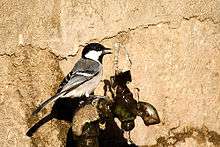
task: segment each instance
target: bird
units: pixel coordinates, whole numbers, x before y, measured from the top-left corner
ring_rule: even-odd
[[[98,85],[102,78],[103,70],[102,62],[104,55],[112,53],[110,48],[105,48],[102,44],[98,43],[88,43],[83,49],[81,54],[81,58],[78,60],[73,68],[60,84],[56,93],[56,94],[40,104],[31,115],[35,115],[39,112],[48,104],[55,101],[60,98],[69,97],[73,98],[77,97],[81,97],[84,96],[88,98],[94,91]]]

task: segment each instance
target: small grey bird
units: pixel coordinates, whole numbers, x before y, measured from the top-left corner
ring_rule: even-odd
[[[81,58],[78,61],[75,65],[71,72],[65,77],[59,86],[59,87],[55,95],[45,101],[37,107],[37,109],[31,114],[33,115],[37,114],[39,111],[49,103],[54,101],[58,99],[58,98],[67,97],[73,97],[71,98],[84,96],[89,97],[89,96],[95,89],[98,85],[101,80],[103,71],[102,62],[103,56],[107,54],[111,54],[110,49],[106,48],[102,45],[98,43],[90,43],[84,47]]]

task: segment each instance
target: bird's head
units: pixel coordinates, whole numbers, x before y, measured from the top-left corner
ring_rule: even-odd
[[[85,58],[93,60],[98,61],[101,63],[102,63],[102,58],[103,60],[104,55],[109,54],[111,54],[110,50],[112,49],[108,48],[107,48],[102,45],[98,43],[91,43],[87,45],[86,45],[83,50],[82,53],[82,58]]]

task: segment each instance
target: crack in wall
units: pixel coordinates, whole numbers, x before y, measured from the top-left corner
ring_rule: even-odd
[[[124,33],[128,34],[128,33],[139,30],[145,29],[149,29],[150,27],[154,27],[159,25],[166,24],[169,26],[169,25],[173,22],[169,20],[170,21],[161,21],[156,23],[142,24],[139,25],[132,28],[127,28],[127,30],[122,30],[113,35],[104,37],[101,39],[94,38],[89,40],[89,41],[86,42],[92,42],[96,41],[100,43],[103,43],[104,41],[113,39]],[[214,24],[219,24],[220,22],[216,21],[211,17],[207,17],[203,19],[199,18],[201,16],[193,15],[195,16],[187,17],[182,17],[182,18],[180,22],[181,25],[182,21],[189,21],[193,19],[197,20],[202,23],[209,20]],[[79,47],[83,47],[86,45],[84,44],[80,44]],[[169,27],[169,29],[178,29],[178,27],[174,28]]]
[[[11,57],[15,57],[15,53],[7,54],[9,53],[2,53],[4,54],[0,54],[0,56],[6,56]]]
[[[52,50],[52,49],[47,47],[43,48],[42,48],[39,46],[34,46],[31,44],[22,44],[24,45],[19,45],[16,47],[27,47],[28,46],[32,48],[39,48],[41,50],[46,50],[54,56],[57,58],[55,59],[59,61],[66,60],[67,60],[68,57],[73,57],[77,55],[78,51],[77,50],[76,54],[72,55],[68,55],[67,57],[63,57],[60,55],[55,54]],[[6,53],[0,54],[0,56],[16,57],[17,57],[16,53],[14,52],[10,54]]]
[[[194,16],[186,17],[182,17],[183,21],[184,20],[190,21],[191,19],[195,19],[201,22],[202,23],[209,20],[214,24],[219,24],[220,22],[219,21],[215,21],[212,17],[207,17],[202,19],[202,17],[201,19],[199,15],[192,15]]]
[[[105,41],[105,40],[109,40],[114,38],[123,33],[129,33],[133,31],[144,29],[149,29],[149,27],[152,27],[157,26],[162,24],[166,24],[169,25],[173,22],[171,21],[161,21],[157,23],[143,24],[139,25],[133,28],[129,28],[126,30],[119,31],[119,32],[114,35],[105,37],[103,38],[99,41],[97,42],[101,43]],[[181,22],[180,23],[185,20],[188,21],[193,20],[191,19],[195,19],[201,22],[202,23],[209,20],[214,24],[219,24],[220,22],[218,22],[214,21],[214,19],[210,17],[202,19],[199,19],[199,16],[193,16],[189,17],[183,17]],[[176,28],[169,28],[172,29],[178,29]]]
[[[125,34],[132,32],[133,31],[149,28],[151,26],[156,26],[162,24],[169,24],[170,22],[171,21],[166,21],[164,22],[159,22],[154,24],[140,25],[137,26],[133,28],[129,28],[126,30],[120,31],[116,34],[112,36],[108,36],[101,39],[99,42],[100,43],[104,42],[105,40],[109,40],[114,38],[122,34],[127,33]]]

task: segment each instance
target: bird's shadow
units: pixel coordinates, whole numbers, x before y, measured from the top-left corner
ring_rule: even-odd
[[[53,106],[52,109],[51,113],[46,116],[40,120],[29,129],[26,134],[27,136],[31,137],[41,126],[54,118],[60,120],[64,120],[70,122],[72,122],[73,117],[76,111],[79,107],[83,98],[73,98],[75,99],[69,98],[61,98],[56,101]],[[120,129],[117,125],[114,120],[110,120],[106,122],[106,129],[104,130],[100,130],[100,133],[98,138],[100,147],[110,147],[114,146],[121,147],[133,147],[137,146],[133,144],[129,145],[123,135],[123,130]],[[74,140],[72,132],[72,128],[69,128],[67,135],[66,143],[66,147],[76,146],[76,140]],[[114,98],[114,94],[111,88],[111,85],[109,80],[104,80],[104,84],[105,84],[103,88],[104,90],[104,94],[105,96],[108,90],[111,94]]]
[[[61,98],[57,100],[56,100],[52,108],[51,113],[47,115],[40,120],[33,126],[27,131],[26,135],[30,137],[33,136],[33,135],[41,126],[54,118],[60,120],[64,120],[70,122],[72,122],[72,119],[76,110],[77,107],[78,109],[79,102],[82,100],[79,98],[73,98],[75,99],[69,98]]]

